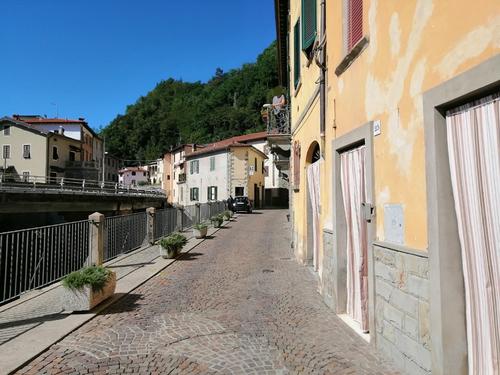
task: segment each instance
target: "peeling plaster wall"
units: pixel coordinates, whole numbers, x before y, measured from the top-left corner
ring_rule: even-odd
[[[401,2],[393,0],[365,0],[364,5],[364,31],[369,40],[369,45],[340,77],[335,76],[335,66],[343,59],[342,29],[342,2],[334,2],[330,7],[328,26],[328,58],[329,62],[328,79],[328,92],[327,139],[342,135],[370,121],[381,120],[382,133],[374,138],[375,160],[375,190],[377,215],[377,239],[385,241],[383,215],[385,203],[401,204],[404,210],[404,245],[421,250],[427,250],[426,196],[422,93],[442,82],[470,68],[500,52],[500,2],[492,0],[481,0],[474,2],[463,0],[416,0]],[[336,132],[331,128],[334,123],[337,127]],[[334,100],[336,111],[331,107]]]

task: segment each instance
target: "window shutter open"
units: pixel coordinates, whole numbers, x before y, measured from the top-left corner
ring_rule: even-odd
[[[317,0],[302,0],[302,50],[306,51],[310,49],[313,45],[316,38],[317,32]]]
[[[349,0],[348,5],[348,40],[347,38],[348,46],[348,51],[351,51],[358,42],[362,39],[363,33],[363,0]]]
[[[296,23],[294,27],[294,86],[296,89],[300,80],[300,50],[301,52],[300,43],[300,18]]]
[[[217,192],[218,188],[216,185],[214,188],[214,200],[217,200],[217,194],[218,196]]]

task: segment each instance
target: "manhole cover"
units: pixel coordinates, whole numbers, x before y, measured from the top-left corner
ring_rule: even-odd
[[[266,269],[265,269],[261,272],[266,273],[270,273],[274,272],[274,270]]]

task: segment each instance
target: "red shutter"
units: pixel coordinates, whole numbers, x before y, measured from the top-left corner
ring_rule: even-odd
[[[348,10],[348,50],[351,51],[354,46],[360,41],[363,36],[363,0],[348,0],[349,7]]]

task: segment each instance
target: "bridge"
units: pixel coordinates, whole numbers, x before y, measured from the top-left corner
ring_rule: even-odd
[[[132,211],[144,209],[149,207],[164,208],[167,204],[165,191],[160,189],[123,185],[116,183],[91,180],[41,176],[24,176],[20,178],[16,176],[3,175],[0,181],[0,213],[30,213],[49,212]]]

